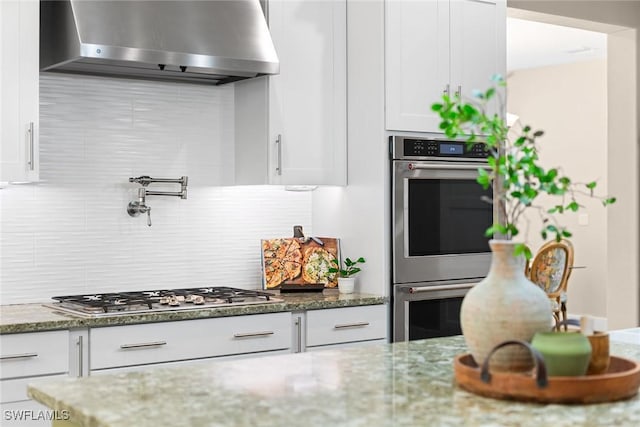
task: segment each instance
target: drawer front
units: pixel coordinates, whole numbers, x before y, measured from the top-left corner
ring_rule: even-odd
[[[6,334],[0,335],[0,379],[61,373],[69,372],[69,331],[52,331],[50,332],[40,332],[17,334]]]
[[[288,349],[291,347],[291,313],[286,312],[267,314],[219,318],[111,327],[90,329],[90,369],[94,370],[115,367],[128,366],[236,354]]]
[[[308,311],[307,313],[307,347],[367,340],[381,339],[386,338],[387,324],[387,310],[385,305],[365,306]]]
[[[39,377],[35,377],[2,380],[0,383],[0,403],[4,403],[25,401],[30,399],[27,394],[27,386],[30,384],[34,384],[41,381],[47,381],[57,379],[67,378],[67,374],[61,374],[59,375],[55,375]]]

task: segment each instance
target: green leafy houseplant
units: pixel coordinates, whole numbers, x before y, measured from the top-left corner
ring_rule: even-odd
[[[338,273],[339,277],[348,278],[356,274],[361,271],[361,268],[357,267],[357,264],[362,264],[366,262],[364,258],[361,257],[354,261],[347,257],[344,262],[344,268],[340,267],[340,262],[336,259],[332,259],[333,264],[337,267],[328,268],[330,273]]]
[[[501,89],[507,85],[501,76],[493,76],[492,86],[483,92],[477,90],[474,94],[475,100],[466,102],[458,96],[442,95],[442,102],[432,104],[432,109],[441,116],[440,127],[448,138],[464,138],[468,147],[478,142],[480,134],[489,152],[488,163],[490,169],[478,168],[477,181],[485,190],[494,185],[494,199],[488,202],[498,203],[499,217],[485,232],[488,237],[495,235],[510,240],[521,232],[518,225],[527,209],[537,211],[543,224],[540,234],[544,241],[550,233],[558,241],[572,236],[571,232],[558,222],[556,215],[568,212],[576,212],[585,207],[578,202],[579,197],[597,198],[606,206],[615,202],[615,197],[603,197],[595,195],[596,181],[582,183],[573,181],[558,168],[545,169],[540,163],[538,153],[538,139],[545,133],[541,130],[534,130],[529,126],[524,126],[519,129],[510,129],[502,115],[487,113],[492,100],[498,104],[497,112],[505,110]],[[539,204],[538,197],[544,194],[554,196],[555,201],[549,209]],[[515,255],[524,254],[528,260],[532,253],[524,243],[518,243],[515,248]]]

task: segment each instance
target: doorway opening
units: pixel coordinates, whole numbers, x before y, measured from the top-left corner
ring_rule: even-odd
[[[541,161],[550,167],[560,167],[567,175],[580,182],[597,181],[600,194],[617,196],[619,202],[611,208],[603,209],[598,200],[582,199],[587,210],[560,219],[573,233],[571,240],[576,250],[575,267],[568,288],[568,307],[571,315],[587,314],[598,317],[610,329],[634,326],[638,323],[639,291],[637,262],[619,263],[615,257],[638,259],[638,162],[635,90],[627,90],[620,100],[621,85],[630,85],[634,88],[637,81],[635,59],[635,30],[603,24],[509,8],[507,30],[507,111],[522,124],[546,131],[540,141]],[[534,250],[543,243],[540,237],[532,234],[526,237]],[[537,218],[530,218],[532,231],[540,229]],[[634,241],[621,243],[615,236],[625,235]],[[627,68],[623,83],[620,79],[619,69]],[[621,51],[628,50],[633,47],[628,58]],[[620,149],[626,150],[628,158],[621,156]],[[626,168],[621,169],[620,161],[626,162]],[[636,220],[630,225],[629,214]],[[619,115],[626,116],[626,121],[620,120]]]

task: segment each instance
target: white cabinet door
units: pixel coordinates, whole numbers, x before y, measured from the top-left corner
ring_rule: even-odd
[[[273,184],[346,185],[346,1],[270,0],[269,5],[269,26],[280,63],[280,74],[269,77],[269,181]]]
[[[0,4],[0,57],[2,65],[0,71],[0,182],[21,182],[38,180],[38,159],[39,70],[39,2],[35,0],[2,0]]]
[[[461,93],[464,98],[471,98],[474,89],[484,90],[489,87],[491,77],[495,74],[506,74],[506,4],[504,0],[439,0],[420,2],[408,0],[388,0],[386,10],[386,126],[387,130],[426,132],[442,132],[439,128],[440,117],[431,110],[431,104],[440,100],[442,93]]]
[[[491,77],[496,74],[506,75],[506,9],[503,2],[480,0],[453,0],[451,4],[451,83],[454,90],[461,90],[463,99],[472,99],[474,90],[486,90],[491,84]],[[497,106],[492,104],[489,113],[497,112]]]
[[[449,51],[449,0],[424,1],[390,0],[386,4],[386,37],[385,41],[386,69],[386,129],[391,130],[418,131],[437,131],[440,120],[438,115],[430,109],[431,103],[437,101],[450,84]]]

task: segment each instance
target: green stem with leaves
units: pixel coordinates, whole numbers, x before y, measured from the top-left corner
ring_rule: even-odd
[[[605,207],[615,202],[615,197],[595,196],[596,181],[584,183],[573,182],[557,168],[546,169],[539,163],[538,148],[538,139],[545,134],[542,130],[534,130],[529,126],[525,126],[518,130],[510,129],[501,115],[487,113],[491,100],[497,98],[497,111],[504,112],[504,101],[501,91],[507,85],[501,76],[494,76],[492,86],[484,92],[476,91],[474,101],[465,102],[458,96],[443,95],[442,102],[432,104],[432,110],[436,111],[441,117],[440,129],[450,138],[455,139],[464,138],[468,147],[480,141],[478,135],[482,135],[481,142],[485,143],[489,154],[488,161],[489,169],[478,168],[477,182],[485,189],[494,186],[494,202],[499,203],[499,209],[502,215],[502,221],[495,221],[486,231],[487,236],[501,235],[510,240],[519,234],[518,223],[529,208],[538,209],[543,225],[540,234],[543,240],[547,239],[550,233],[558,241],[572,236],[571,232],[557,221],[556,215],[568,212],[576,212],[585,207],[578,203],[577,196],[584,196],[600,200]],[[561,200],[548,209],[533,203],[542,194],[559,197]],[[517,244],[515,254],[524,253],[528,258],[532,255],[524,244]],[[514,138],[507,138],[514,130],[518,133]],[[567,195],[571,201],[566,202]]]

